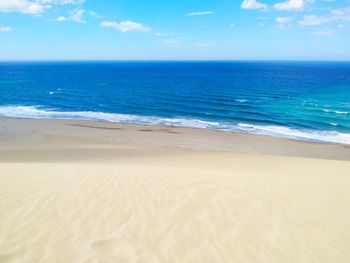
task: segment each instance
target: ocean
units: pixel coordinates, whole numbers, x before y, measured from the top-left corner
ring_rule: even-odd
[[[254,62],[249,62],[7,62],[0,62],[0,116],[11,117],[38,118],[77,119],[111,122],[166,125],[201,128],[234,132],[241,132],[287,138],[307,141],[350,144],[350,63],[344,62]]]

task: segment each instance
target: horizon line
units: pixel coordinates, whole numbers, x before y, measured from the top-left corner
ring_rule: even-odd
[[[0,58],[0,63],[24,62],[350,62],[350,59],[336,60],[338,59],[35,59],[1,60]]]

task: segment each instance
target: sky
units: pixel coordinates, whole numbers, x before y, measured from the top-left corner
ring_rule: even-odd
[[[350,0],[0,0],[0,61],[19,60],[350,60]]]

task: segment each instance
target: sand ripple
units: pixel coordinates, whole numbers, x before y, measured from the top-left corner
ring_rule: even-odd
[[[333,162],[317,161],[318,173],[312,173],[310,167],[316,167],[312,160],[301,169],[288,161],[255,161],[256,167],[248,167],[249,159],[232,164],[232,169],[218,171],[189,168],[141,167],[126,165],[46,164],[0,164],[0,263],[25,262],[82,262],[86,263],[109,262],[276,262],[350,262],[350,227],[349,162],[338,162],[336,172],[331,173]],[[287,164],[289,172],[282,172]]]

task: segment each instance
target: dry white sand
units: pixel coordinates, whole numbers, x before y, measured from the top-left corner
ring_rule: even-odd
[[[131,143],[122,145],[77,137],[66,138],[32,132],[29,137],[21,137],[18,129],[16,138],[5,132],[0,138],[0,263],[19,262],[31,263],[50,262],[250,262],[254,263],[315,262],[350,263],[350,161],[344,161],[280,156],[263,154],[177,149]],[[320,146],[316,147],[338,147],[347,156],[346,148],[339,146]],[[307,149],[316,145],[296,143]],[[153,132],[155,138],[163,136]],[[87,133],[95,132],[91,128]]]

